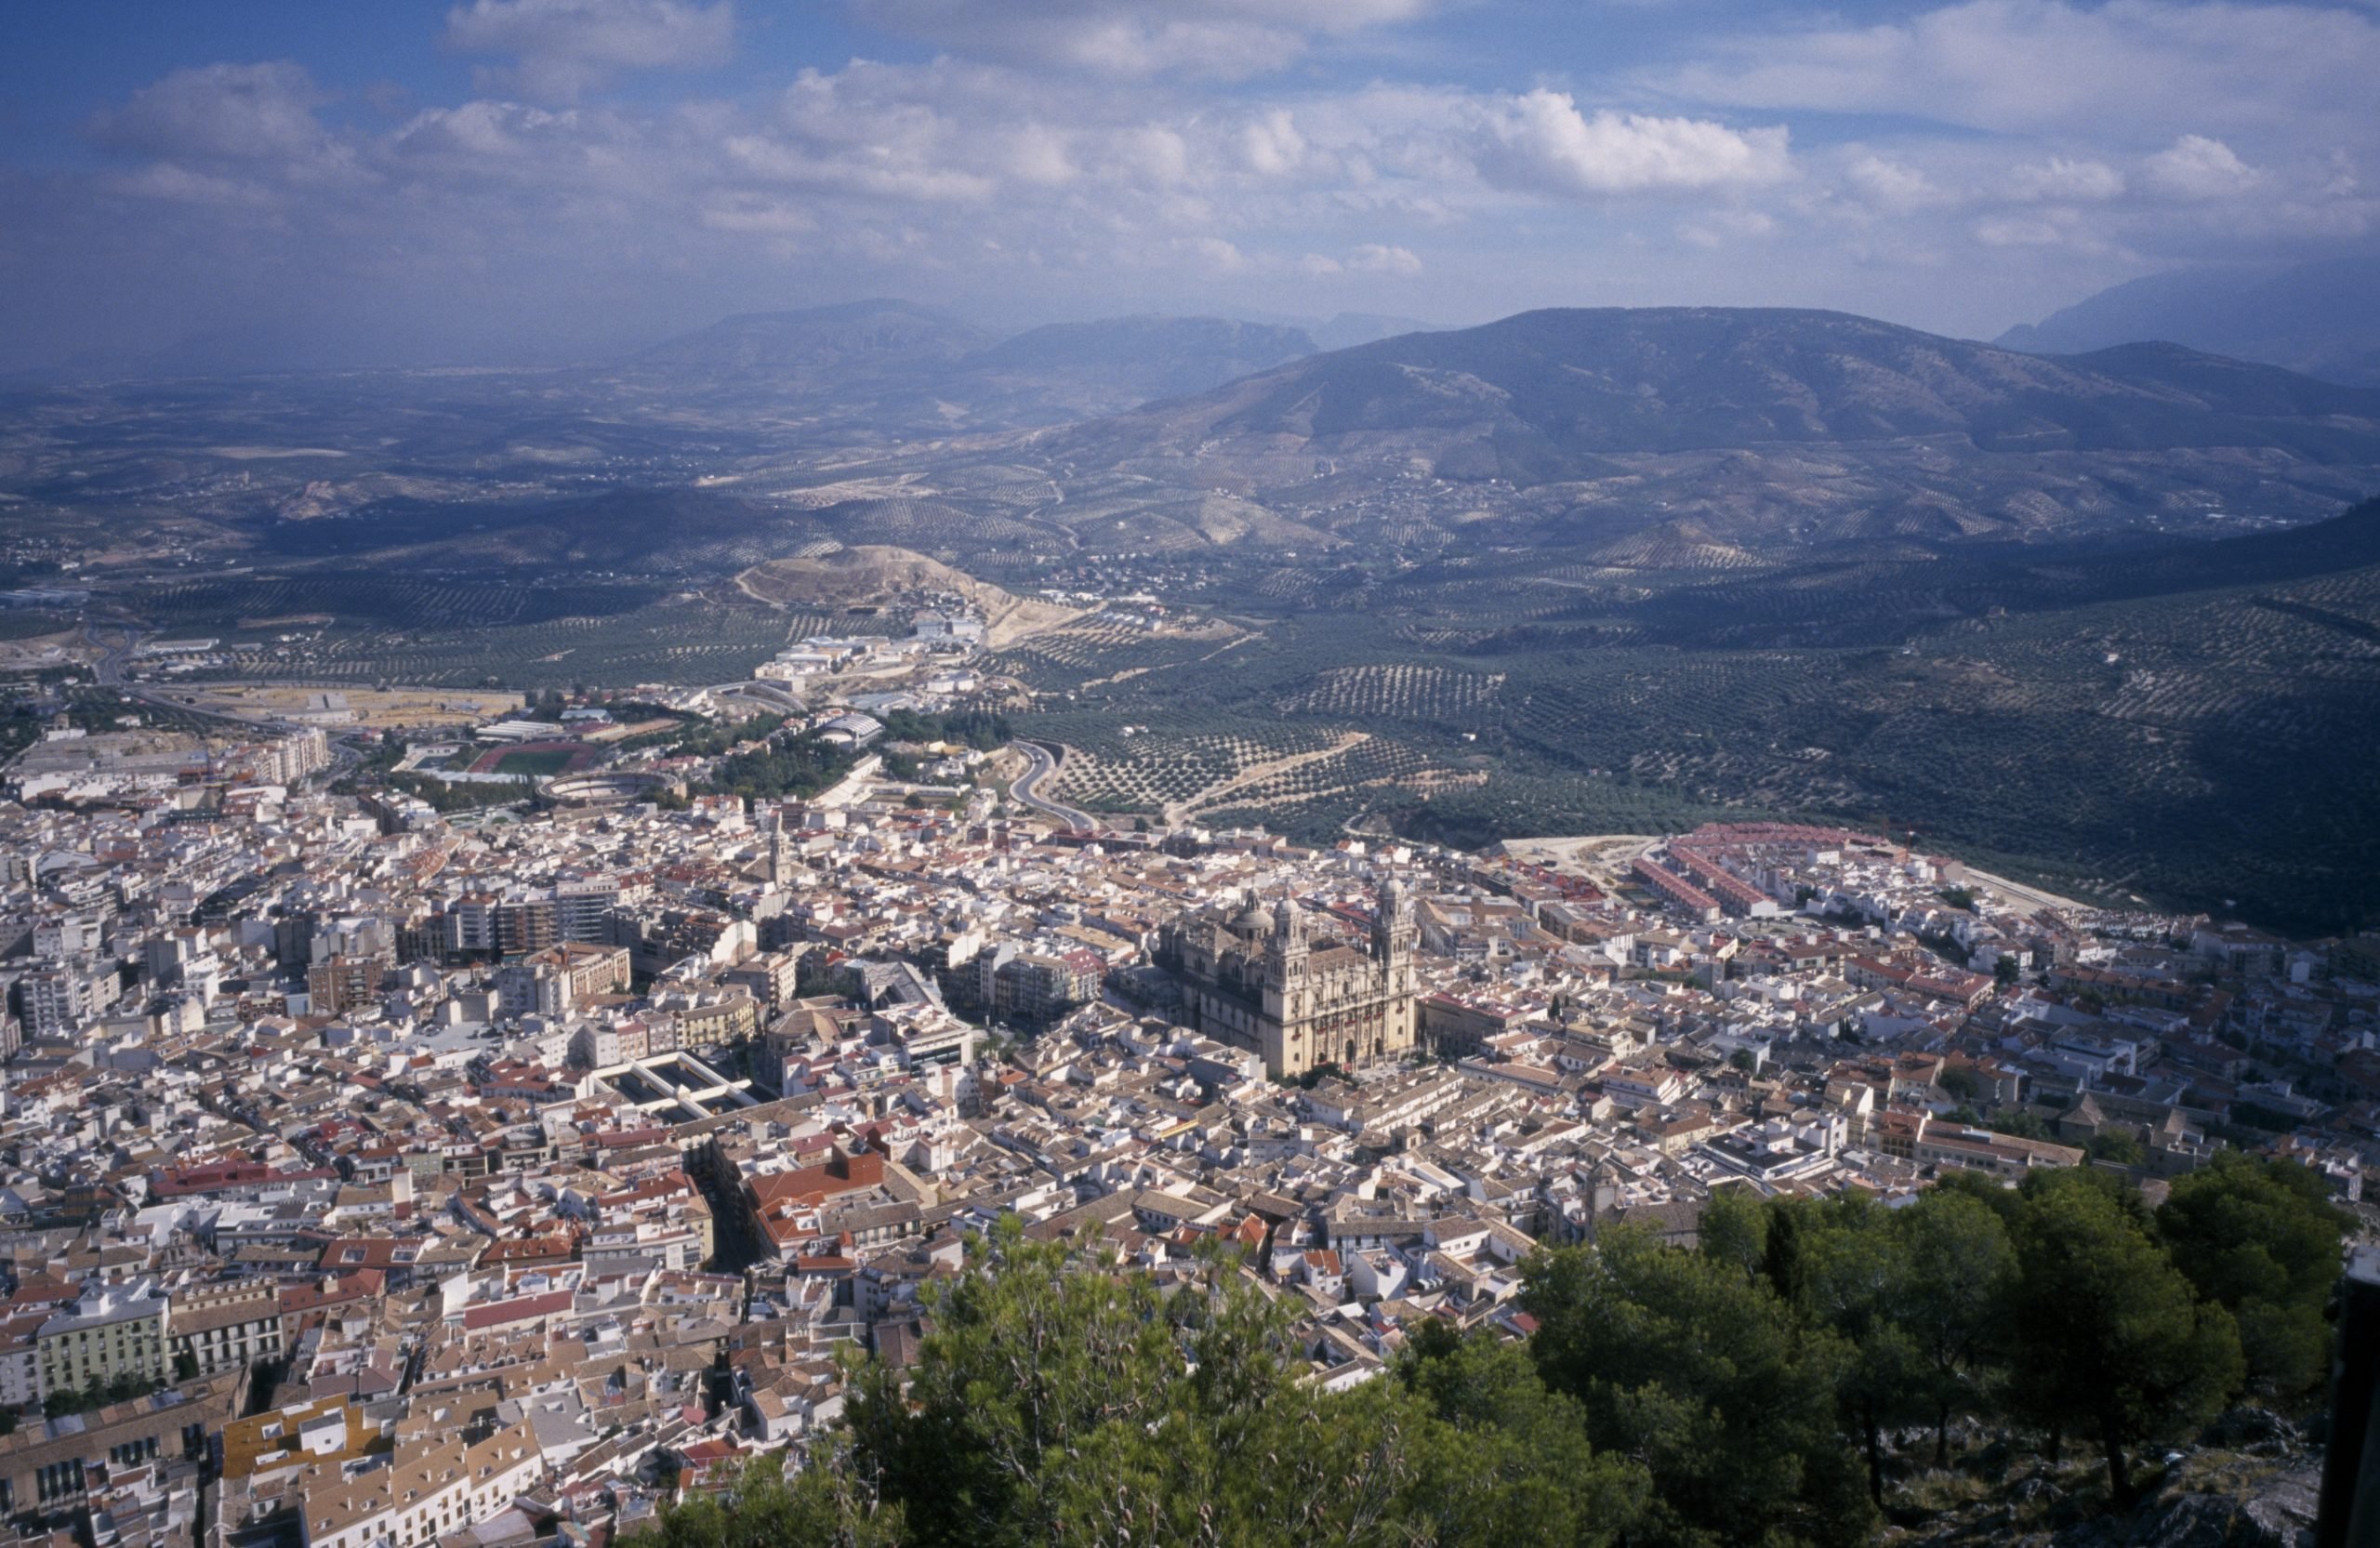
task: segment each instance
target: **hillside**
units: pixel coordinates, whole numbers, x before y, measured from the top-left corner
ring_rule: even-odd
[[[2161,339],[2245,360],[2278,365],[2328,380],[2380,388],[2380,256],[2362,255],[2272,269],[2185,271],[2150,275],[2109,288],[2033,324],[2011,328],[1996,341],[2001,347],[2043,354],[2080,353],[2131,342]]]
[[[2029,536],[2122,530],[2245,509],[2281,521],[2312,519],[2380,485],[2380,394],[2168,346],[2132,346],[2050,360],[1836,313],[1766,310],[1538,311],[1467,330],[1404,336],[1298,361],[1200,395],[1056,433],[1038,448],[1044,456],[1183,485],[1233,489],[1310,523],[1315,501],[1343,512],[1435,497],[1409,485],[1417,470],[1456,487],[1429,514],[1486,499],[1492,517],[1510,485],[1538,519],[1511,541],[1576,542],[1584,520],[1605,537],[1685,517],[1720,543]],[[1342,515],[1329,524],[1358,544],[1371,535]]]
[[[778,608],[805,611],[845,612],[883,603],[907,593],[946,593],[962,597],[985,616],[992,643],[1006,644],[1075,618],[1075,611],[1016,596],[925,556],[897,547],[864,546],[837,549],[826,553],[772,560],[742,571],[733,584],[741,596]]]
[[[1240,382],[1190,404],[1137,417],[1154,429],[1247,437],[1289,437],[1325,446],[1387,432],[1434,435],[1464,475],[1546,479],[1595,471],[1599,456],[1717,449],[1778,443],[1814,444],[1940,436],[1962,436],[1980,450],[2032,453],[2268,445],[2316,459],[2370,459],[2380,448],[2380,395],[2181,350],[2134,348],[2068,360],[2047,360],[1840,314],[1809,311],[1662,309],[1533,311],[1472,330],[1405,336],[1307,360]]]

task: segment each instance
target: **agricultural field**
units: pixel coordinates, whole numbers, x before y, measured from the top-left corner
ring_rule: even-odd
[[[212,676],[232,681],[280,680],[372,688],[399,683],[421,687],[536,689],[578,685],[695,685],[747,679],[754,668],[827,621],[816,614],[780,614],[680,594],[640,608],[603,615],[561,615],[481,628],[317,628],[282,637],[226,640],[227,663],[211,674],[192,674],[192,681]]]
[[[1236,596],[1201,599],[1249,630],[1223,653],[1173,661],[1144,642],[1078,635],[1048,642],[1027,675],[1044,693],[1021,729],[1070,748],[1058,787],[1077,805],[1212,823],[1258,822],[1308,839],[1388,829],[1470,847],[1530,832],[1669,832],[1725,813],[1806,814],[1892,827],[2008,874],[2095,898],[2237,911],[2300,933],[2346,928],[2380,907],[2380,507],[2329,533],[2294,532],[2149,561],[2102,554],[1914,558],[1602,575],[1599,566],[1500,565],[1489,556],[1362,579],[1366,609],[1284,608],[1259,578]]]
[[[1508,675],[1502,672],[1478,673],[1408,663],[1326,669],[1317,675],[1311,689],[1283,697],[1276,707],[1284,713],[1348,718],[1416,721],[1443,725],[1476,725],[1494,718],[1500,710],[1500,692]]]

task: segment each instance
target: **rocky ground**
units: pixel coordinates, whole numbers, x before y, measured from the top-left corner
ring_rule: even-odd
[[[2159,1475],[2131,1512],[2110,1511],[2103,1471],[2096,1459],[2069,1445],[2060,1465],[1997,1445],[1972,1453],[1955,1470],[1911,1478],[1897,1517],[1911,1523],[1888,1531],[1884,1540],[1898,1548],[2305,1548],[2311,1543],[2323,1456],[2291,1422],[2260,1409],[2240,1409],[2224,1414],[2192,1444],[2162,1453]]]

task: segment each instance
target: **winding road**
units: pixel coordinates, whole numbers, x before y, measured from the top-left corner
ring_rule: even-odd
[[[1076,830],[1095,830],[1098,825],[1093,817],[1080,810],[1048,800],[1036,793],[1043,780],[1055,773],[1057,762],[1047,747],[1029,741],[1020,741],[1013,744],[1027,759],[1028,768],[1011,784],[1010,794],[1018,803],[1050,817],[1064,826]]]

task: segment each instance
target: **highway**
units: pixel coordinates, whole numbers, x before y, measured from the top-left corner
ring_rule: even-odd
[[[1035,793],[1041,783],[1056,772],[1056,761],[1047,748],[1030,741],[1019,741],[1013,744],[1028,760],[1028,769],[1011,785],[1010,795],[1019,803],[1073,829],[1094,830],[1099,825],[1091,815],[1079,810],[1052,801]]]

